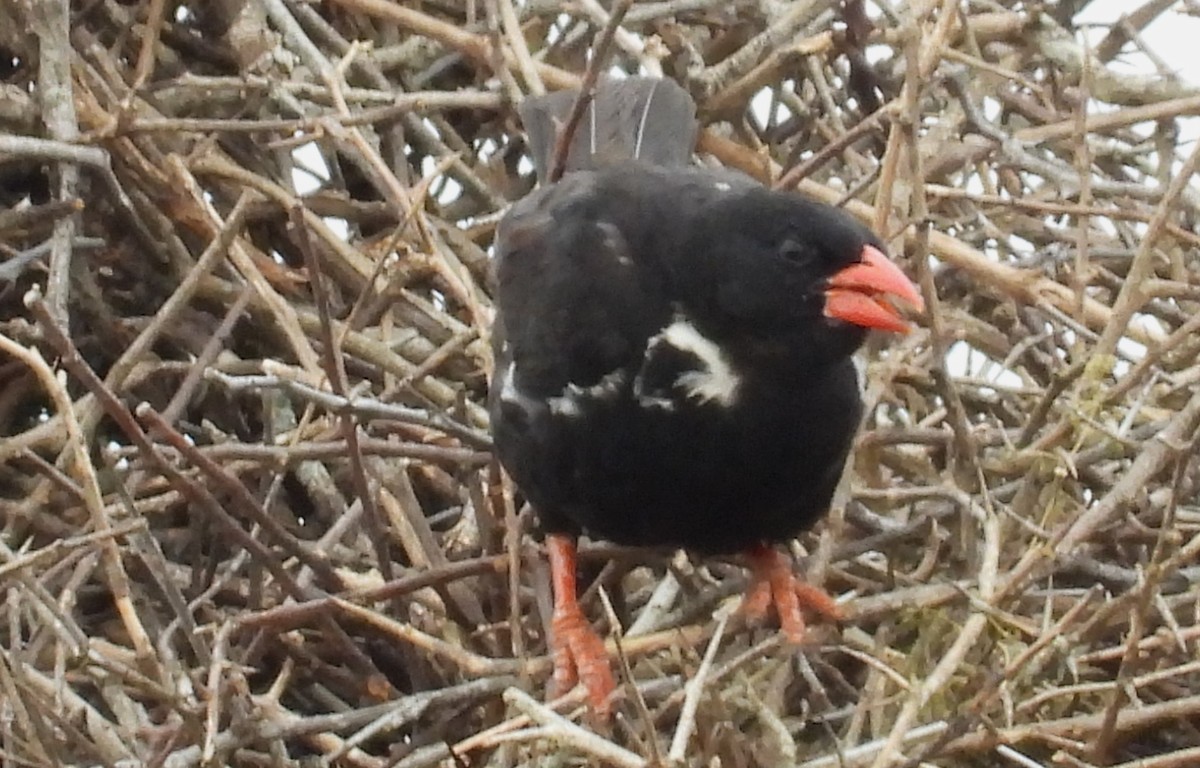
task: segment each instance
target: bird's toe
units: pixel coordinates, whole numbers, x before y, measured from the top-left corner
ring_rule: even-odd
[[[553,652],[554,674],[550,694],[555,697],[564,694],[581,681],[587,691],[589,704],[600,719],[606,720],[611,713],[611,696],[616,687],[603,639],[591,628],[582,612],[555,615],[553,622]]]
[[[832,597],[823,590],[807,583],[795,576],[787,559],[773,549],[763,546],[748,552],[753,573],[753,580],[743,600],[741,610],[746,617],[755,621],[762,620],[772,606],[779,619],[781,630],[790,643],[798,644],[803,641],[806,633],[805,611],[835,622],[842,620],[842,611]]]

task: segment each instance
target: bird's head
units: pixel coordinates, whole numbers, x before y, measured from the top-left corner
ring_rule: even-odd
[[[862,343],[869,329],[903,333],[911,328],[901,313],[905,310],[922,311],[924,302],[915,284],[886,256],[884,243],[847,212],[797,195],[760,189],[733,197],[693,230],[692,252],[703,249],[710,253],[701,272],[687,279],[708,284],[711,307],[752,335],[771,341],[789,341],[788,347],[823,348],[821,356],[849,354]]]

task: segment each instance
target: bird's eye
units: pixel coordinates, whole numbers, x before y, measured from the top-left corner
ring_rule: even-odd
[[[780,245],[779,254],[788,261],[798,265],[808,265],[812,260],[814,255],[812,248],[799,241],[791,239],[787,239]]]

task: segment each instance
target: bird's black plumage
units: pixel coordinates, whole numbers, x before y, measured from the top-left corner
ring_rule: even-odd
[[[869,231],[844,212],[791,193],[770,191],[738,173],[685,166],[695,131],[690,99],[673,83],[636,80],[603,83],[574,143],[566,177],[517,202],[499,226],[496,244],[495,372],[491,395],[493,430],[499,457],[550,533],[587,534],[625,544],[678,546],[705,552],[732,552],[793,537],[824,514],[848,454],[862,407],[852,353],[865,339],[866,329],[825,315],[828,278],[860,260],[865,247],[884,248]],[[564,116],[571,102],[559,95],[556,102],[527,100],[524,112],[541,173],[548,169],[554,116]],[[630,157],[639,146],[655,163]]]

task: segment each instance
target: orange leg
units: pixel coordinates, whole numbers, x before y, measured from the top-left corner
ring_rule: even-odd
[[[822,590],[801,581],[794,575],[789,559],[769,546],[758,545],[747,552],[754,578],[740,608],[749,619],[758,620],[763,618],[772,605],[778,615],[782,631],[789,641],[797,644],[803,641],[806,630],[802,609],[807,609],[830,620],[839,621],[842,617],[841,611],[832,598]]]
[[[615,684],[609,663],[608,653],[600,636],[591,628],[577,600],[576,575],[576,544],[573,537],[555,534],[546,538],[550,562],[554,602],[551,645],[554,668],[551,695],[558,696],[568,691],[581,680],[587,691],[590,705],[599,717],[606,718],[610,713],[610,695],[615,691]]]

